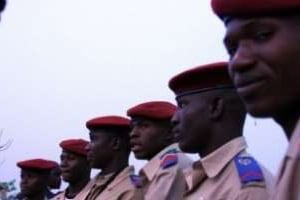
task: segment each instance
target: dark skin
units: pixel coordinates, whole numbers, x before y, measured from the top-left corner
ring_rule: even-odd
[[[172,118],[173,130],[179,137],[179,146],[184,152],[191,153],[197,153],[203,158],[231,140],[242,135],[244,121],[246,113],[243,105],[239,97],[233,89],[227,89],[225,90],[213,90],[206,92],[182,96],[177,99],[178,109]]]
[[[155,155],[165,148],[173,143],[173,136],[171,131],[170,120],[162,120],[160,121],[147,118],[139,118],[137,119],[133,119],[131,123],[132,125],[132,130],[130,134],[130,140],[131,148],[134,154],[137,159],[144,159],[148,160],[152,159]]]
[[[116,129],[115,131],[104,129],[91,130],[89,136],[90,134],[90,142],[87,147],[88,152],[87,157],[90,162],[91,162],[92,168],[101,169],[101,174],[104,175],[119,171],[127,167],[130,153],[129,140],[128,133],[129,135],[129,128],[124,132],[128,132],[127,133],[127,137],[119,137],[119,133],[115,133]]]
[[[300,115],[300,84],[299,80],[300,76],[300,19],[299,15],[290,15],[258,17],[259,18],[235,18],[226,25],[227,31],[224,40],[225,45],[230,56],[229,69],[230,76],[233,80],[239,94],[243,100],[249,113],[257,117],[271,117],[282,126],[288,139],[290,138]]]
[[[59,166],[57,166],[57,167],[52,170],[51,170],[50,174],[49,187],[52,189],[59,189],[61,185],[61,172]]]
[[[47,182],[49,179],[49,171],[41,171],[30,169],[21,169],[21,180],[20,184],[21,192],[22,196],[26,197],[31,200],[44,200],[46,194],[47,188],[48,187]]]
[[[78,154],[65,150],[63,150],[60,157],[61,161],[60,166],[62,174],[61,174],[64,181],[68,182],[69,184],[66,190],[66,194],[68,198],[74,197],[79,193],[90,180],[90,173],[91,171],[90,164],[85,156]]]

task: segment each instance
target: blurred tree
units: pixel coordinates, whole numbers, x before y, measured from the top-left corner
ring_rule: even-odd
[[[3,144],[1,144],[2,143],[1,140],[3,134],[3,130],[0,131],[0,152],[1,151],[2,151],[6,149],[11,145],[12,141],[13,140],[10,140]]]
[[[10,200],[15,199],[16,194],[13,193],[16,189],[15,185],[16,181],[14,180],[7,182],[0,182],[0,200]]]

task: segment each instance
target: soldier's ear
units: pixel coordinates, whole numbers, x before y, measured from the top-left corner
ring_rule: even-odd
[[[167,143],[170,144],[168,143],[173,142],[174,138],[173,133],[171,128],[170,128],[166,130],[166,137],[165,138]]]
[[[215,97],[215,99],[214,97],[210,103],[209,108],[209,118],[213,120],[216,120],[220,119],[223,114],[224,110],[224,102],[223,98],[219,97]]]
[[[111,145],[113,150],[117,150],[121,149],[121,143],[120,138],[116,137],[113,137],[111,140]]]

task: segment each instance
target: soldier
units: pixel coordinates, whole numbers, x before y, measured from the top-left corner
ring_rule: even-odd
[[[282,127],[289,142],[289,146],[282,164],[277,178],[275,191],[272,194],[271,200],[291,200],[300,199],[300,164],[299,160],[300,150],[299,146],[300,138],[300,108],[299,104],[300,100],[300,87],[299,83],[300,73],[300,62],[299,58],[300,52],[300,0],[270,0],[266,1],[250,0],[233,0],[229,1],[223,0],[212,0],[212,6],[214,11],[224,22],[227,30],[224,40],[225,45],[230,57],[229,66],[229,72],[233,80],[239,94],[242,98],[249,113],[256,117],[271,117]]]
[[[23,200],[43,200],[48,199],[46,195],[47,195],[48,186],[50,175],[50,171],[56,167],[57,163],[53,161],[41,159],[30,159],[32,160],[28,160],[17,162],[17,166],[21,168],[21,183],[20,181],[21,195]]]
[[[60,171],[59,164],[55,162],[56,166],[50,172],[49,179],[48,179],[49,181],[47,189],[46,194],[47,199],[50,199],[57,195],[60,192],[54,193],[50,190],[55,189],[59,189],[61,184],[61,179],[60,175],[61,173]],[[24,198],[24,196],[21,192],[16,195],[16,199],[20,200]]]
[[[246,152],[246,142],[243,136],[243,128],[246,112],[243,104],[233,86],[227,71],[227,63],[223,62],[218,62],[196,67],[181,73],[172,78],[169,83],[169,87],[174,91],[178,105],[178,109],[172,118],[172,122],[174,126],[173,131],[178,135],[179,141],[179,146],[184,152],[193,153],[198,153],[201,159],[195,162],[191,170],[186,171],[186,177],[188,189],[184,199],[197,200],[201,199],[222,200],[266,200],[269,196],[272,185],[272,177],[269,172],[262,168],[254,158]]]
[[[50,172],[49,179],[48,179],[49,181],[47,189],[46,194],[47,199],[50,199],[57,195],[60,192],[56,193],[55,193],[50,190],[55,189],[59,189],[61,184],[60,170],[59,165],[59,164],[55,162],[56,164],[55,168],[53,168]],[[24,197],[22,193],[21,192],[16,195],[16,199],[23,199]]]
[[[90,179],[91,168],[86,156],[87,154],[86,147],[89,142],[82,139],[67,139],[69,140],[64,140],[59,144],[62,149],[62,152],[60,157],[61,161],[60,163],[61,175],[64,181],[68,183],[68,187],[65,190],[54,197],[53,200],[62,200],[66,199],[81,200],[85,199],[88,193],[88,188],[92,185],[88,184]]]
[[[169,199],[171,200],[182,199],[185,185],[185,181],[182,169],[189,167],[192,163],[191,159],[190,159],[180,151],[177,144],[174,144],[174,136],[172,132],[171,122],[171,118],[176,110],[176,106],[168,102],[162,101],[152,101],[139,104],[131,108],[127,111],[127,115],[131,117],[131,122],[132,130],[130,136],[131,149],[137,159],[145,159],[149,162],[141,169],[140,174],[143,184],[143,188],[145,195],[145,199],[154,200],[165,200]]]
[[[136,189],[135,184],[134,168],[132,166],[128,166],[128,162],[130,151],[129,138],[130,126],[129,119],[119,116],[103,116],[87,121],[86,126],[90,131],[89,135],[90,137],[90,142],[87,147],[88,152],[87,155],[88,159],[91,163],[92,167],[97,169],[101,169],[101,172],[93,179],[93,183],[86,200],[139,200],[141,197],[138,189]]]

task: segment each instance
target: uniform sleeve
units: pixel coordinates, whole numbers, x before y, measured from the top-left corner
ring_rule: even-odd
[[[233,199],[236,200],[264,200],[269,199],[270,195],[270,194],[265,187],[248,187],[250,188],[245,188],[241,190],[241,192]]]
[[[182,200],[185,190],[186,184],[184,176],[182,171],[177,167],[174,167],[166,169],[161,169],[149,187],[145,196],[145,200]]]

